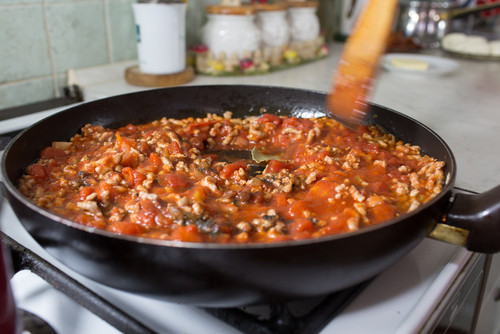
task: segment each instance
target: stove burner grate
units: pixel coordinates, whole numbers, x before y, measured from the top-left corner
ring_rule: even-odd
[[[22,309],[18,309],[19,315],[23,325],[23,333],[49,334],[57,334],[57,332],[44,320],[38,316],[28,311]]]
[[[275,304],[258,306],[258,308],[267,308],[268,316],[264,317],[260,314],[255,314],[255,307],[235,308],[204,308],[206,312],[242,332],[250,334],[314,334],[319,332],[356,297],[370,282],[366,282],[361,284],[324,297],[317,301],[304,313],[300,314],[293,306],[293,302],[281,304]],[[156,333],[131,315],[124,312],[53,265],[2,232],[3,243],[11,253],[14,272],[29,270],[43,279],[55,288],[117,329],[124,333],[147,334]]]
[[[254,314],[245,308],[222,308],[206,309],[207,312],[237,329],[248,334],[313,334],[318,333],[336,316],[369,284],[370,280],[360,284],[329,295],[318,300],[310,300],[314,304],[303,313],[298,312],[294,308],[293,302],[280,304],[274,304],[261,306],[268,309],[269,315],[267,318],[262,318],[258,315]]]
[[[125,333],[146,334],[151,334],[155,332],[131,316],[125,313],[59,269],[50,263],[8,236],[2,233],[3,243],[11,253],[13,269],[16,273],[22,270],[29,270],[43,279],[56,289],[61,292],[117,329]]]

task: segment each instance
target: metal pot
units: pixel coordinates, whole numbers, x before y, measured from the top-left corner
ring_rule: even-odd
[[[452,20],[471,14],[490,9],[500,7],[500,2],[486,4],[473,7],[463,8],[458,8],[453,5],[453,1],[449,0],[439,1],[438,0],[432,1],[413,0],[409,1],[401,2],[396,15],[394,32],[401,35],[406,38],[410,38],[419,46],[423,48],[435,48],[440,46],[440,42],[446,33],[450,32]]]

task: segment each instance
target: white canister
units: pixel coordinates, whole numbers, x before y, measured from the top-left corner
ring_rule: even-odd
[[[319,4],[317,1],[307,1],[299,2],[289,1],[288,17],[290,28],[290,34],[293,42],[302,42],[314,40],[319,36],[320,30],[320,26],[319,19],[316,12]]]
[[[269,4],[264,3],[256,5],[257,11],[256,23],[261,32],[261,42],[264,47],[280,47],[289,43],[290,31],[287,19],[287,6],[285,2]]]
[[[206,11],[208,20],[202,29],[202,41],[217,58],[222,52],[229,58],[235,52],[239,58],[243,57],[245,52],[253,52],[259,48],[261,35],[259,30],[255,23],[255,8],[252,6],[240,6],[236,7],[226,6],[206,6]]]
[[[186,14],[186,3],[133,3],[133,8],[136,26],[139,67],[142,72],[148,74],[171,74],[183,71],[186,67],[186,24],[185,20]]]

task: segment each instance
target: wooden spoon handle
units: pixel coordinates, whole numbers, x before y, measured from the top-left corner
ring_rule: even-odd
[[[355,26],[344,47],[341,58],[333,77],[332,87],[327,99],[327,105],[332,116],[336,117],[350,125],[357,125],[361,123],[366,115],[369,97],[373,88],[374,79],[378,70],[380,57],[386,50],[398,0],[370,0],[365,6]]]

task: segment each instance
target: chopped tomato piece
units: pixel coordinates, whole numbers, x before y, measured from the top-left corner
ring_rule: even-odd
[[[294,220],[288,225],[290,231],[295,233],[300,232],[308,232],[310,233],[314,231],[314,226],[310,219],[304,218],[299,218]]]
[[[290,118],[286,118],[283,122],[283,126],[286,127],[292,127],[303,130],[312,128],[313,124],[314,124],[311,120],[303,118],[291,117]]]
[[[305,201],[301,200],[295,200],[290,206],[288,210],[288,213],[289,217],[294,218],[304,217],[304,212],[308,209]]]
[[[332,197],[337,193],[336,188],[339,184],[340,183],[324,180],[318,180],[309,191],[310,196],[314,198],[325,198]]]
[[[113,187],[108,183],[103,181],[101,182],[100,182],[97,188],[97,199],[100,201],[102,201],[110,198],[111,193],[112,195]]]
[[[164,186],[170,187],[176,190],[188,188],[191,184],[188,178],[182,174],[174,173],[165,173],[160,176],[159,180],[161,185]]]
[[[157,212],[152,205],[150,206],[144,206],[143,204],[143,208],[138,212],[137,217],[137,221],[142,225],[148,227],[153,227],[156,223]]]
[[[150,154],[149,162],[156,167],[160,167],[162,165],[162,161],[161,160],[158,156],[157,154],[153,153]]]
[[[173,155],[182,154],[182,151],[180,146],[178,142],[174,141],[173,141],[169,144],[168,149],[170,154]]]
[[[252,194],[252,203],[257,205],[261,204],[265,202],[265,197],[263,192],[256,192]]]
[[[135,134],[138,130],[137,126],[136,126],[132,124],[129,124],[124,127],[120,129],[121,132],[126,135],[130,135]]]
[[[203,239],[198,229],[195,225],[190,225],[186,226],[180,226],[178,227],[172,232],[171,237],[173,240],[177,240],[187,242],[203,242]]]
[[[51,160],[46,167],[47,176],[48,175],[50,175],[53,170],[58,166],[58,162],[54,161],[56,160]]]
[[[390,219],[396,216],[396,210],[394,206],[386,204],[380,204],[382,205],[377,205],[368,210],[373,215],[373,219],[372,222],[375,223]]]
[[[124,152],[123,157],[122,155],[121,165],[125,166],[126,167],[133,167],[137,165],[139,160],[139,155],[135,152]]]
[[[43,165],[39,164],[34,164],[30,166],[28,170],[28,174],[37,179],[43,179],[47,178],[47,174],[45,169]]]
[[[115,135],[116,137],[116,142],[119,148],[123,154],[121,160],[121,166],[132,167],[136,166],[139,160],[139,155],[137,151],[131,149],[134,148],[135,142],[133,139],[121,136],[117,131]]]
[[[285,195],[278,193],[274,195],[274,203],[276,207],[281,208],[286,206],[287,205],[288,205],[287,197]]]
[[[291,170],[295,169],[294,168],[293,164],[286,162],[278,160],[270,160],[265,169],[264,173],[277,173],[284,169]]]
[[[202,202],[206,200],[207,196],[203,187],[197,186],[196,186],[193,191],[192,193],[192,197],[195,202]]]
[[[380,153],[380,145],[376,143],[372,142],[367,142],[365,145],[365,150],[367,153],[376,154]]]
[[[80,201],[84,201],[88,196],[94,192],[94,189],[91,187],[82,187],[79,192],[79,199]]]
[[[387,182],[380,181],[376,181],[370,185],[371,190],[375,192],[376,193],[380,193],[385,192],[389,190],[389,186]]]
[[[264,123],[269,122],[274,124],[277,126],[281,125],[283,121],[281,117],[271,114],[265,114],[261,116],[257,119],[258,124],[259,123]]]
[[[66,157],[68,155],[61,149],[60,149],[52,147],[47,147],[41,151],[41,158],[44,159],[57,159]]]
[[[118,132],[115,133],[116,141],[117,145],[123,150],[128,151],[126,150],[130,150],[130,148],[134,147],[135,142],[133,139],[126,137],[123,136]]]
[[[241,168],[245,169],[247,164],[245,160],[241,160],[227,165],[220,171],[220,176],[225,179],[226,179],[232,176],[232,174]]]
[[[124,179],[129,185],[134,187],[140,184],[145,180],[146,180],[146,176],[142,173],[138,172],[133,169],[129,167],[124,167],[122,170],[122,174],[124,178]]]
[[[111,231],[115,233],[121,234],[132,235],[140,235],[144,230],[142,226],[138,224],[132,222],[126,221],[122,221],[120,222],[116,222],[111,224],[108,228]]]
[[[325,159],[329,154],[325,151],[322,151],[315,153],[304,157],[304,162],[307,163],[322,161],[326,160]]]
[[[192,134],[195,130],[202,129],[204,128],[208,130],[212,125],[216,123],[216,121],[205,121],[203,122],[199,122],[190,124],[186,130],[186,133]]]
[[[202,139],[197,137],[193,137],[190,142],[192,146],[201,151],[202,150],[203,150],[205,146],[204,143]]]

